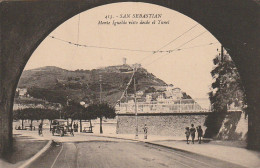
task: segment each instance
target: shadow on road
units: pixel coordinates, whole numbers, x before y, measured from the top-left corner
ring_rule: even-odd
[[[23,136],[20,134],[14,134],[13,137],[13,146],[4,157],[3,159],[7,162],[13,164],[15,164],[19,162],[24,161],[32,157],[33,156],[46,145],[48,141],[46,140],[38,140],[33,138],[29,136]]]

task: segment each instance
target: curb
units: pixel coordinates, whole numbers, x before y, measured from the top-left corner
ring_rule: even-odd
[[[21,166],[18,167],[21,168],[26,168],[28,166],[37,159],[45,152],[49,149],[51,145],[54,141],[53,140],[49,140],[49,142],[38,152],[32,157],[26,161],[25,160],[25,164],[24,162]]]
[[[135,141],[139,141],[141,140],[135,139],[125,138],[117,137],[102,135],[89,135],[91,136],[104,137],[109,138],[113,138],[125,140]]]
[[[198,153],[197,153],[185,150],[178,148],[168,146],[155,143],[151,142],[143,142],[145,143],[156,146],[163,147],[169,149],[171,149],[182,152],[193,154],[204,156],[206,156]]]

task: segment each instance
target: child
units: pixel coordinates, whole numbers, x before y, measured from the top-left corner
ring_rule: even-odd
[[[189,144],[189,138],[190,134],[189,127],[184,128],[187,130],[185,132],[187,144]]]
[[[196,129],[194,128],[194,124],[191,124],[190,133],[192,140],[193,145],[194,143],[195,135]]]
[[[196,131],[198,132],[199,127],[196,127]],[[199,140],[199,134],[198,136],[198,142]]]

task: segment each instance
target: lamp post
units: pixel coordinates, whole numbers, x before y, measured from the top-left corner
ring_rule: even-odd
[[[134,92],[135,106],[135,115],[136,129],[135,139],[138,139],[138,124],[137,109],[137,104],[136,93],[136,89],[135,76],[133,77],[134,79],[133,78],[134,82]],[[136,68],[134,68],[134,74],[136,72]]]
[[[99,75],[100,89],[100,104],[102,101],[102,75]]]
[[[102,75],[99,75],[100,89],[100,105],[102,102]],[[103,134],[102,123],[102,117],[100,117],[100,134]]]

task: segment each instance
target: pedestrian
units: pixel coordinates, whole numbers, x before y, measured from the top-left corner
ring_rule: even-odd
[[[201,143],[201,139],[203,135],[203,131],[201,127],[202,126],[198,126],[197,133],[198,131],[198,141],[200,145]]]
[[[75,121],[73,125],[74,131],[75,132],[77,132],[76,128],[76,124]]]
[[[43,135],[42,132],[42,123],[39,124],[38,132],[39,136],[42,135]]]
[[[186,132],[185,130],[186,140],[187,144],[189,144],[189,140],[190,132],[189,127],[187,127],[185,128]]]
[[[191,124],[190,133],[192,140],[193,145],[194,143],[195,135],[196,129],[194,128],[194,124]]]
[[[31,132],[32,131],[32,127],[33,127],[31,122],[30,127]]]
[[[78,123],[76,123],[76,131],[74,132],[78,132]]]
[[[68,128],[69,128],[70,133],[73,137],[74,136],[74,132],[72,131],[74,131],[72,125],[72,123],[71,123]]]
[[[143,130],[144,130],[144,139],[148,139],[147,138],[148,129],[145,123]]]

